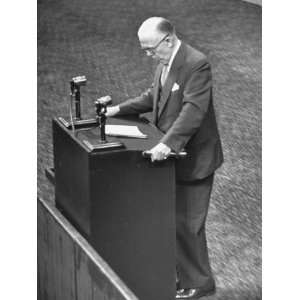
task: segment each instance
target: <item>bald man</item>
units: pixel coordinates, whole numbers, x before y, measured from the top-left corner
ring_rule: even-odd
[[[138,37],[141,47],[146,54],[158,62],[154,78],[153,86],[137,97],[126,101],[116,106],[108,107],[107,116],[144,113],[153,111],[153,122],[164,134],[159,143],[150,150],[152,161],[159,161],[167,158],[171,151],[179,152],[184,148],[188,154],[188,158],[176,161],[176,251],[178,284],[177,285],[176,299],[194,299],[215,292],[215,284],[209,262],[205,231],[205,224],[213,182],[214,172],[223,163],[223,155],[213,105],[211,68],[204,54],[196,50],[178,39],[174,27],[168,20],[158,17],[153,17],[146,20],[140,27],[138,31]]]

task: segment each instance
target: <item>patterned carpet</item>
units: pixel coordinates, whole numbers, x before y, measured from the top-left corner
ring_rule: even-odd
[[[129,97],[137,95],[151,83],[154,67],[153,62],[140,51],[136,35],[137,30],[142,21],[151,16],[158,15],[171,19],[176,26],[180,38],[207,54],[212,65],[214,78],[214,98],[225,157],[225,162],[217,173],[207,224],[208,238],[212,267],[216,278],[217,294],[202,299],[231,300],[261,299],[261,6],[237,0],[168,0],[162,1],[152,0],[128,1],[114,0],[81,0],[38,0],[38,195],[53,201],[53,188],[44,175],[45,168],[53,166],[51,120],[52,116],[67,115],[67,106],[69,98],[69,79],[77,75],[86,75],[88,81],[87,86],[82,88],[82,112],[84,117],[94,115],[93,101],[101,95],[110,94],[116,104]]]

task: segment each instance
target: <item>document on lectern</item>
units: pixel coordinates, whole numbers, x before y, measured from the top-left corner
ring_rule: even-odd
[[[123,125],[106,125],[105,129],[105,133],[110,136],[128,137],[145,139],[148,136],[141,132],[137,126]]]

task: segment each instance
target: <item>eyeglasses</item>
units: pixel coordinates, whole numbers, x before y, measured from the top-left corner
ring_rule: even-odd
[[[156,45],[156,46],[144,48],[142,48],[142,50],[151,54],[151,55],[155,54],[155,52],[159,45],[167,38],[169,34],[166,34]]]

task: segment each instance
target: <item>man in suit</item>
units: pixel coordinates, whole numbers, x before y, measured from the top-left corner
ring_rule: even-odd
[[[138,36],[141,47],[148,55],[159,62],[154,78],[153,86],[140,96],[126,101],[116,106],[108,107],[107,116],[153,112],[153,122],[164,134],[159,143],[150,150],[152,161],[159,161],[167,158],[171,151],[179,152],[184,148],[188,154],[187,158],[176,161],[176,225],[177,247],[176,251],[178,284],[177,285],[176,299],[195,299],[215,291],[215,284],[210,267],[205,232],[205,224],[213,182],[214,172],[223,162],[223,155],[214,112],[212,94],[212,78],[210,66],[204,54],[179,40],[173,26],[168,20],[158,17],[152,17],[143,22],[138,31]]]

